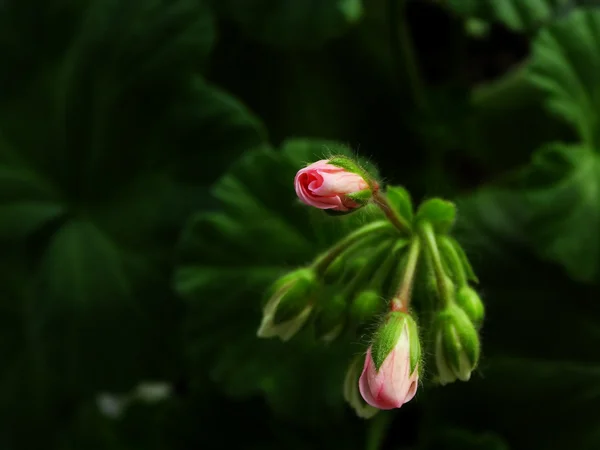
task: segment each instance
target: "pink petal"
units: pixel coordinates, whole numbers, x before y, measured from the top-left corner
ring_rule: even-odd
[[[368,188],[367,183],[358,175],[351,173],[344,172],[338,173],[329,173],[321,171],[317,171],[323,180],[319,185],[311,188],[316,195],[324,196],[337,195],[351,193],[363,190]]]

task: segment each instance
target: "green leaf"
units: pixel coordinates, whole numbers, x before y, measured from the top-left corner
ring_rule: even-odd
[[[448,6],[461,15],[480,18],[488,21],[501,23],[513,30],[518,31],[531,31],[549,21],[557,15],[562,13],[572,4],[567,0],[487,0],[483,1],[475,0],[448,0]]]
[[[313,422],[333,420],[343,407],[341,383],[352,350],[341,340],[325,348],[314,339],[311,326],[285,344],[269,339],[257,339],[256,334],[261,318],[261,298],[271,282],[286,271],[310,262],[319,254],[350,231],[368,221],[383,217],[379,211],[368,206],[349,216],[331,217],[313,208],[308,208],[297,200],[293,186],[294,175],[305,163],[321,159],[334,142],[295,139],[285,142],[280,153],[266,148],[246,153],[214,187],[213,193],[221,202],[220,211],[212,214],[200,213],[191,219],[182,237],[180,256],[181,263],[176,273],[175,287],[191,307],[188,316],[189,352],[194,372],[204,373],[208,366],[212,377],[229,395],[245,397],[261,393],[276,411],[299,420]],[[310,375],[318,372],[320,381],[316,384]]]
[[[600,227],[600,205],[598,205],[598,192],[600,192],[600,157],[590,149],[585,147],[556,144],[542,149],[536,153],[532,165],[526,172],[527,178],[531,187],[527,187],[523,194],[525,203],[530,216],[526,225],[526,229],[541,256],[561,264],[574,279],[590,282],[595,282],[600,274],[600,236],[597,231]]]
[[[235,156],[251,148],[266,145],[265,131],[259,120],[236,99],[197,76],[198,64],[207,58],[212,38],[212,16],[204,3],[197,0],[109,2],[92,1],[82,23],[75,14],[66,28],[79,30],[59,60],[48,61],[38,73],[28,75],[16,94],[0,104],[0,237],[5,248],[15,243],[25,259],[20,292],[0,298],[0,307],[14,323],[3,332],[1,341],[12,342],[24,355],[14,363],[7,357],[7,369],[0,374],[7,390],[21,393],[31,386],[32,394],[22,398],[24,407],[43,417],[53,417],[51,413],[97,393],[101,389],[127,390],[142,377],[165,379],[179,376],[181,359],[179,336],[181,306],[171,289],[172,254],[179,232],[191,212],[210,203],[208,188]],[[13,336],[26,336],[34,343],[22,343]],[[12,398],[7,403],[9,411],[19,401]],[[62,426],[47,419],[49,429]],[[30,33],[29,25],[21,32]]]
[[[412,200],[409,192],[405,188],[398,186],[388,186],[386,189],[386,196],[392,208],[405,220],[409,223],[412,223],[413,219],[413,209]]]
[[[582,9],[573,12],[563,19],[542,30],[533,42],[531,63],[528,70],[528,77],[533,84],[546,93],[546,107],[574,128],[585,145],[599,147],[598,130],[600,107],[600,92],[597,75],[600,71],[600,10]]]
[[[448,232],[454,224],[456,217],[456,208],[454,204],[448,201],[437,198],[433,198],[425,201],[419,207],[415,219],[416,223],[421,221],[431,223],[436,233],[444,234]]]
[[[132,281],[125,269],[124,256],[119,248],[104,234],[91,223],[84,221],[70,221],[61,227],[53,237],[40,263],[39,288],[44,300],[39,306],[47,320],[60,323],[60,316],[67,314],[70,320],[63,322],[63,330],[54,332],[64,347],[62,357],[53,362],[64,369],[65,381],[78,384],[89,383],[93,386],[101,380],[94,380],[93,374],[97,374],[110,384],[115,385],[115,379],[103,370],[106,361],[118,346],[123,350],[134,343],[130,334],[144,318],[140,304],[135,303]],[[112,329],[124,317],[130,318],[132,329]],[[121,360],[117,381],[125,373],[137,370],[131,365],[127,366]],[[100,339],[85,338],[110,329],[110,334]],[[82,373],[88,374],[86,381],[73,378]]]
[[[234,21],[249,35],[261,41],[274,46],[298,48],[315,47],[341,35],[362,17],[363,9],[362,0],[248,0],[225,0],[216,2],[216,7]]]
[[[528,66],[525,65],[509,72],[502,77],[479,85],[473,89],[470,95],[471,110],[467,120],[467,133],[460,137],[462,145],[466,145],[470,155],[476,157],[479,163],[495,174],[502,174],[528,163],[533,149],[553,141],[572,141],[577,138],[575,132],[560,118],[553,115],[542,106],[545,98],[545,93],[533,85],[528,78]]]
[[[50,221],[58,218],[66,211],[59,194],[51,184],[34,171],[23,167],[14,167],[0,164],[0,239],[22,238],[34,232]]]
[[[125,179],[136,168],[162,164],[163,147],[157,148],[155,135],[147,130],[164,127],[177,97],[184,97],[188,80],[208,58],[214,38],[214,28],[212,14],[205,1],[181,0],[170,2],[163,0],[135,0],[131,2],[92,0],[81,20],[80,31],[61,62],[60,69],[53,79],[52,103],[55,110],[54,139],[58,141],[62,164],[69,171],[66,182],[71,190],[75,186],[84,191],[96,189],[105,179],[103,174],[110,170],[113,182]],[[114,157],[120,157],[120,164],[115,168]],[[122,146],[127,146],[127,152],[122,152]],[[189,95],[198,96],[193,90]]]

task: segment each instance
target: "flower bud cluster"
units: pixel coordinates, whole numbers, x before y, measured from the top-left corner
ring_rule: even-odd
[[[351,158],[340,156],[315,162],[298,171],[294,183],[297,196],[304,204],[337,214],[347,214],[370,205],[376,213],[369,222],[349,233],[309,264],[283,275],[269,289],[258,334],[262,338],[277,337],[286,342],[298,333],[310,330],[317,339],[328,344],[344,336],[356,343],[357,336],[370,335],[363,354],[352,361],[346,374],[343,389],[344,397],[360,417],[369,418],[380,410],[399,408],[415,396],[425,362],[421,355],[431,355],[436,372],[434,377],[440,384],[469,380],[479,361],[480,345],[478,333],[484,319],[484,305],[470,283],[478,283],[462,247],[448,234],[456,217],[453,203],[438,199],[426,200],[414,214],[409,192],[400,187],[389,186],[383,191],[374,177]],[[434,293],[432,302],[413,309],[413,302],[419,302],[418,289],[413,289],[420,279]],[[431,347],[422,351],[422,345]]]

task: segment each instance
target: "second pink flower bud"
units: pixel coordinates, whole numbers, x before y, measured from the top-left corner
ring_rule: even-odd
[[[383,410],[398,408],[412,399],[415,395],[417,390],[419,377],[418,369],[420,356],[420,345],[417,326],[414,320],[408,313],[400,312],[392,312],[387,316],[386,321],[378,331],[373,344],[367,351],[363,371],[359,380],[359,390],[365,402],[374,407]]]
[[[369,184],[361,174],[343,167],[332,164],[337,158],[330,160],[320,160],[298,171],[294,181],[296,194],[303,203],[320,209],[347,212],[362,206],[371,198],[372,192]],[[343,158],[344,162],[348,161],[352,164],[351,160]]]

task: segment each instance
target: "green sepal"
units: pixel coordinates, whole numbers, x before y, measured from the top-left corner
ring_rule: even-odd
[[[464,250],[460,244],[457,240],[449,236],[444,236],[453,247],[458,257],[461,261],[468,281],[475,283],[479,283],[478,277],[476,275]]]
[[[358,204],[363,206],[367,204],[371,199],[373,193],[371,189],[366,189],[364,190],[358,191],[351,193],[345,195],[345,196]]]
[[[328,161],[328,163],[335,166],[343,169],[349,172],[354,173],[360,175],[369,186],[372,191],[376,186],[375,180],[373,178],[370,173],[360,166],[356,161],[351,158],[343,156],[338,156],[331,157]]]
[[[318,286],[318,282],[315,272],[309,268],[296,269],[291,273],[286,275],[274,283],[276,291],[271,295],[280,297],[272,322],[276,326],[297,316],[305,310],[308,305],[312,300]]]
[[[409,192],[404,188],[400,186],[388,186],[386,189],[386,193],[387,199],[390,205],[398,215],[402,217],[407,223],[412,223],[414,215],[412,200]]]
[[[422,203],[419,208],[416,215],[415,220],[417,223],[422,222],[426,222],[430,223],[436,233],[443,234],[448,233],[454,224],[456,219],[456,206],[451,202],[438,198],[432,198]]]
[[[358,174],[362,176],[364,172],[364,168],[363,170],[358,163],[351,158],[344,156],[334,156],[328,160],[328,163],[335,166],[343,169],[349,172]]]
[[[443,329],[442,346],[444,354],[444,358],[448,367],[453,373],[457,372],[460,365],[460,354],[462,350],[461,340],[455,325],[450,320],[443,323]]]
[[[378,371],[385,360],[397,344],[403,332],[409,314],[402,312],[390,312],[387,316],[384,322],[376,332],[374,340],[371,349],[371,353],[374,363],[376,371]]]
[[[407,319],[408,332],[410,349],[410,374],[412,375],[417,368],[420,362],[421,358],[421,347],[418,327],[416,322],[410,314]]]
[[[350,318],[357,323],[363,323],[368,321],[378,314],[385,303],[384,300],[378,292],[374,290],[368,289],[357,294],[353,300],[350,309]]]
[[[460,307],[465,312],[477,329],[481,327],[485,314],[485,306],[477,292],[469,286],[464,286],[459,288],[456,294],[455,299],[456,305]]]
[[[329,342],[336,338],[343,329],[346,321],[348,306],[347,300],[343,294],[336,294],[330,295],[333,289],[327,289],[318,297],[318,311],[314,323],[316,335],[318,338]]]

